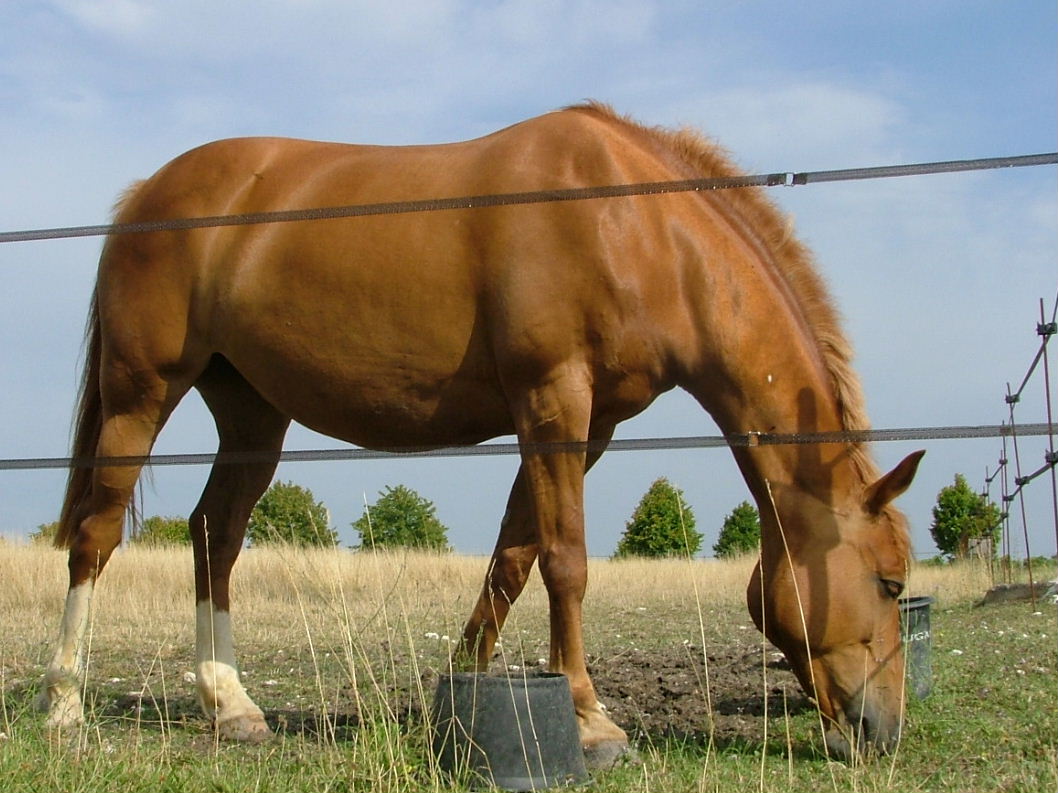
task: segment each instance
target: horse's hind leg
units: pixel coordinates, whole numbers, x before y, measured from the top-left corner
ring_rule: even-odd
[[[289,419],[273,408],[224,359],[216,358],[196,385],[216,419],[221,459],[216,460],[203,493],[190,519],[195,559],[197,688],[202,708],[213,720],[220,738],[259,741],[271,735],[260,709],[247,694],[239,679],[231,631],[229,588],[230,573],[241,548],[248,519],[255,504],[270,483],[278,461]],[[225,463],[223,455],[233,453],[252,454],[249,461]]]
[[[140,462],[126,465],[98,466],[84,480],[71,476],[71,482],[84,481],[83,492],[75,493],[75,504],[63,522],[69,524],[69,585],[57,648],[46,670],[40,704],[48,710],[48,726],[60,728],[76,725],[84,718],[80,691],[84,672],[83,651],[95,582],[121,539],[124,517],[142,466]],[[146,457],[170,412],[190,386],[175,379],[169,381],[141,372],[134,379],[121,366],[111,366],[103,370],[108,373],[98,384],[88,383],[88,388],[98,388],[103,398],[95,400],[90,424],[98,418],[98,439],[86,453],[101,457]]]

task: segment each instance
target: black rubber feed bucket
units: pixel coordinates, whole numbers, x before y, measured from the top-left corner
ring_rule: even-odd
[[[928,595],[901,599],[899,603],[901,614],[902,630],[906,667],[907,689],[919,699],[924,699],[930,694],[932,687],[931,644],[930,606],[936,600]]]
[[[433,751],[441,769],[473,786],[491,785],[511,791],[530,791],[588,782],[569,684],[562,674],[540,673],[522,677],[504,677],[467,673],[440,677],[432,709]]]

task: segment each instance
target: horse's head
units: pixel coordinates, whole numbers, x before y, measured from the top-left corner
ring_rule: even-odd
[[[889,503],[910,485],[923,452],[910,455],[891,472],[844,499],[827,503],[793,487],[776,496],[777,510],[761,510],[764,532],[762,562],[754,573],[747,592],[750,610],[757,627],[786,655],[806,692],[815,697],[826,724],[826,742],[829,752],[846,760],[859,752],[887,752],[895,746],[901,732],[905,694],[898,599],[904,589],[910,557],[906,520]]]

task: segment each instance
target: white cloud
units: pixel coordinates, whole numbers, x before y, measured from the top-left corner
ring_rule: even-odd
[[[868,87],[852,87],[830,82],[797,79],[796,75],[788,75],[765,87],[757,84],[705,92],[687,99],[672,101],[659,109],[659,114],[673,123],[687,123],[702,130],[732,150],[738,160],[750,169],[812,170],[893,161],[899,136],[906,127],[907,111],[898,101]]]
[[[126,40],[139,38],[149,31],[157,28],[159,20],[157,3],[145,2],[134,0],[55,0],[50,4],[88,29],[111,38]]]
[[[506,49],[510,45],[522,45],[542,55],[563,59],[564,47],[574,45],[589,46],[595,43],[640,43],[654,33],[657,5],[637,0],[581,0],[574,2],[559,0],[507,0],[493,5],[468,3],[464,9],[479,44],[491,37]]]
[[[406,55],[408,69],[422,68],[422,53],[503,52],[518,62],[536,56],[561,59],[565,45],[641,41],[651,29],[657,5],[643,0],[579,0],[570,3],[563,0],[508,0],[496,3],[480,3],[467,0],[415,0],[403,3],[379,3],[372,0],[261,0],[251,3],[217,3],[204,0],[183,1],[178,7],[164,0],[57,0],[52,5],[86,30],[123,47],[164,56],[231,62],[270,58],[282,61],[346,62],[374,56],[377,65],[392,66],[387,54],[396,50]],[[352,78],[369,80],[379,77],[377,67]]]

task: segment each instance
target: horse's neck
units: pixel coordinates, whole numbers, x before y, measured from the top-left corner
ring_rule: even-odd
[[[752,305],[746,305],[738,320],[737,343],[730,343],[731,329],[702,328],[707,337],[727,339],[724,347],[710,351],[709,365],[702,368],[698,381],[685,386],[712,416],[725,434],[811,434],[846,430],[841,405],[815,341],[791,312],[763,303]],[[780,505],[788,501],[791,490],[829,504],[860,484],[861,475],[851,457],[849,444],[808,444],[757,445],[733,450],[749,487],[763,510],[773,496]]]
[[[772,569],[791,554],[797,559],[808,544],[820,539],[828,548],[838,541],[839,524],[832,517],[850,509],[862,488],[862,475],[852,458],[851,447],[848,443],[815,443],[757,444],[733,448],[734,456],[757,503],[763,527],[762,550],[766,570]],[[723,431],[730,434],[761,432],[806,434],[837,431],[843,428],[830,389],[820,390],[807,384],[791,393],[780,390],[773,396],[763,392],[745,408],[729,427],[721,423]],[[788,424],[775,420],[777,416],[788,417]]]
[[[793,443],[753,445],[751,436],[750,445],[734,449],[736,459],[749,486],[762,508],[773,500],[781,507],[789,505],[792,493],[800,497],[810,497],[827,504],[834,504],[859,483],[860,477],[853,463],[848,444]],[[749,433],[776,434],[807,434],[836,432],[844,429],[837,407],[828,391],[820,391],[806,384],[791,391],[780,389],[745,394],[742,410],[730,420],[718,420],[723,433],[735,435]]]

